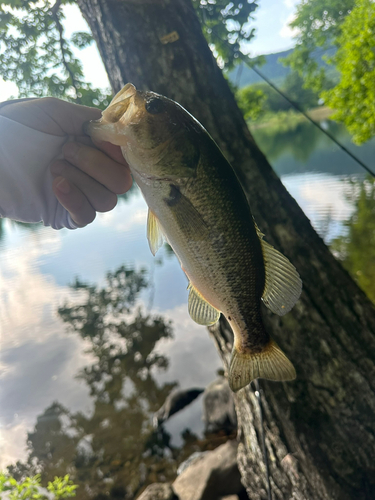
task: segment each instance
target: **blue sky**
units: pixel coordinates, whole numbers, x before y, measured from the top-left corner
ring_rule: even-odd
[[[287,24],[292,20],[298,0],[259,0],[259,6],[254,15],[254,26],[256,29],[256,35],[249,48],[251,56],[281,51],[290,48],[294,45],[292,37],[293,34]],[[79,55],[83,62],[86,78],[96,86],[102,88],[109,87],[108,79],[96,47],[93,46],[81,51]],[[87,24],[82,17],[77,6],[73,5],[69,5],[65,7],[66,19],[65,26],[66,36],[70,36],[75,31],[79,31],[88,30]],[[17,95],[17,89],[14,83],[8,82],[3,82],[0,77],[0,101],[6,100],[13,95]]]

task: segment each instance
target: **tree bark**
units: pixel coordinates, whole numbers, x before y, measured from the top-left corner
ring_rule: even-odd
[[[129,81],[138,88],[154,90],[179,102],[207,128],[235,169],[247,195],[255,218],[266,239],[290,259],[300,273],[304,286],[301,298],[290,314],[281,318],[264,309],[264,322],[269,333],[277,341],[296,367],[297,379],[292,383],[271,383],[262,381],[266,444],[269,458],[273,499],[375,499],[375,336],[375,312],[370,302],[332,255],[295,201],[288,193],[255,143],[237,106],[234,98],[204,39],[199,22],[190,0],[76,0],[92,31],[105,65],[114,93]],[[239,391],[235,398],[239,424],[240,449],[238,459],[243,481],[251,499],[267,499],[265,469],[263,461],[258,402],[251,387]],[[228,362],[232,339],[229,327],[222,321],[211,330],[224,362]]]

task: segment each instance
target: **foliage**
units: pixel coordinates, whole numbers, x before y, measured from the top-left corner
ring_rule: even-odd
[[[282,86],[283,92],[287,95],[289,99],[298,104],[300,108],[304,110],[311,109],[319,104],[319,98],[318,93],[308,88],[304,88],[304,82],[302,78],[298,72],[291,72],[286,78]]]
[[[355,211],[350,218],[345,224],[347,230],[346,234],[335,239],[331,244],[331,248],[337,257],[342,261],[343,265],[371,300],[375,303],[375,256],[374,252],[375,244],[375,179],[369,176],[363,181],[351,181],[351,193],[348,195],[352,201],[354,200]]]
[[[84,81],[83,69],[80,61],[74,56],[73,47],[83,48],[88,46],[92,41],[91,34],[84,32],[78,32],[73,34],[69,41],[64,36],[63,22],[64,18],[63,6],[71,2],[71,0],[59,0],[53,5],[47,0],[36,2],[28,0],[0,0],[0,63],[3,79],[12,81],[17,84],[19,91],[19,97],[42,96],[48,95],[62,98],[82,104],[104,108],[108,105],[110,94],[93,87]]]
[[[289,25],[298,31],[296,38],[297,42],[295,49],[288,57],[284,59],[285,64],[290,65],[292,69],[298,71],[300,75],[304,77],[305,86],[319,92],[332,86],[327,77],[325,69],[318,62],[316,57],[318,50],[322,53],[336,44],[336,40],[340,33],[341,24],[352,9],[356,0],[301,0],[301,3],[297,6],[296,17]],[[334,55],[329,62],[334,63]]]
[[[359,145],[375,135],[375,46],[375,3],[371,0],[359,0],[349,16],[347,16],[342,25],[340,34],[337,38],[338,49],[335,58],[336,65],[341,74],[340,83],[330,91],[324,92],[322,96],[328,106],[336,110],[332,118],[345,124],[348,130],[353,136],[353,140]]]
[[[74,54],[74,48],[82,49],[90,45],[93,39],[89,32],[75,32],[68,40],[64,33],[64,6],[74,1],[72,0],[58,0],[53,4],[48,0],[33,1],[29,0],[0,0],[0,65],[2,69],[2,78],[16,83],[19,91],[19,97],[39,97],[48,95],[63,98],[70,101],[103,109],[110,103],[110,92],[95,88],[85,81],[81,62]],[[253,1],[247,0],[193,0],[193,4],[201,21],[206,38],[216,54],[221,65],[230,68],[236,64],[241,44],[250,40],[254,35],[254,30],[250,25],[251,15],[258,5]]]
[[[18,481],[10,475],[0,473],[0,493],[5,492],[9,500],[29,500],[33,499],[38,500],[55,500],[75,497],[77,486],[69,479],[69,475],[65,475],[64,477],[55,477],[53,481],[49,481],[47,488],[41,488],[41,476],[38,474],[32,477],[26,477],[24,480]],[[1,495],[1,498],[6,498]]]
[[[202,27],[202,29],[207,41],[217,54],[219,62],[223,68],[232,69],[237,62],[239,62],[238,56],[241,48],[241,44],[248,42],[253,38],[255,29],[251,27],[250,23],[251,15],[259,5],[255,1],[245,0],[192,0]]]
[[[258,83],[244,87],[236,92],[237,103],[244,114],[245,119],[253,121],[267,117],[271,113],[275,113],[286,112],[295,109],[285,98],[266,83]],[[318,95],[310,89],[303,88],[303,79],[295,72],[286,77],[281,89],[286,96],[291,100],[297,103],[299,107],[306,110],[318,105]]]
[[[267,100],[267,96],[262,90],[258,88],[254,88],[255,86],[250,85],[238,90],[236,94],[237,103],[239,107],[242,111],[245,119],[253,121],[257,120],[262,113],[264,109],[264,105]]]

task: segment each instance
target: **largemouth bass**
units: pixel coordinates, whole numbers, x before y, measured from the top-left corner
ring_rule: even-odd
[[[293,365],[265,330],[261,317],[261,299],[275,314],[284,315],[292,308],[300,296],[302,284],[297,272],[289,260],[263,240],[263,236],[254,222],[246,196],[234,171],[208,133],[198,121],[176,102],[155,93],[137,91],[133,84],[127,84],[115,97],[100,119],[89,124],[87,130],[94,139],[108,141],[119,146],[149,207],[147,226],[148,241],[153,255],[166,239],[180,261],[182,268],[189,280],[188,310],[192,319],[201,325],[213,325],[223,313],[234,331],[234,342],[229,372],[229,385],[235,392],[257,378],[282,381],[294,379],[296,375]]]

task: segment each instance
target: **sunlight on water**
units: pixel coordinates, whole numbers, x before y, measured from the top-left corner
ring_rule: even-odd
[[[334,176],[324,173],[308,173],[304,174],[283,176],[281,179],[286,188],[299,204],[302,209],[310,220],[315,229],[325,241],[328,245],[335,238],[341,235],[345,229],[343,224],[352,214],[354,209],[353,204],[348,198],[349,189],[347,176]],[[356,179],[362,179],[357,176]]]

